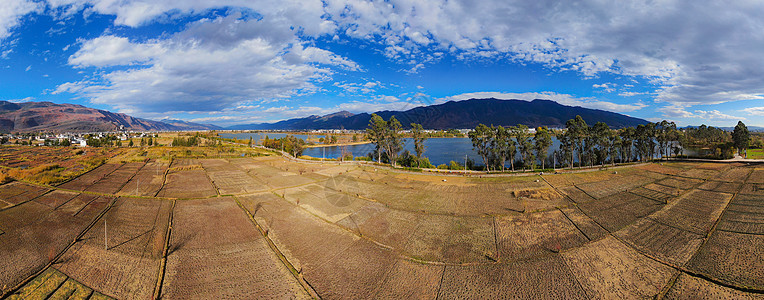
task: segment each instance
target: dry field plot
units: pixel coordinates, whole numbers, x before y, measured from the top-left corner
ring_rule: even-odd
[[[662,223],[705,236],[711,229],[711,228],[731,199],[732,195],[730,194],[699,190],[693,190],[671,202],[660,211],[650,216],[650,218]]]
[[[234,298],[308,298],[307,294],[283,263],[277,257],[269,247],[263,237],[256,229],[246,215],[230,197],[220,199],[188,200],[177,201],[173,217],[173,229],[170,241],[170,253],[167,259],[167,268],[162,289],[162,298],[187,298],[205,295]]]
[[[657,191],[653,189],[649,189],[645,187],[639,187],[628,191],[631,193],[647,198],[651,199],[658,202],[667,203],[677,195],[666,194],[662,192]]]
[[[640,254],[635,250],[611,237],[603,239],[563,253],[567,265],[586,291],[586,295],[591,298],[610,299],[621,299],[652,298],[660,292],[662,287],[666,285],[676,271],[669,267]]]
[[[538,177],[512,178],[508,180],[490,178],[482,182],[473,180],[458,182],[459,178],[432,176],[433,182],[424,182],[414,178],[386,176],[374,178],[364,179],[363,174],[349,173],[330,178],[323,184],[327,188],[348,193],[385,204],[392,208],[401,210],[442,214],[450,214],[470,216],[476,216],[488,214],[506,214],[518,212],[548,209],[571,204],[564,196],[558,193]]]
[[[321,218],[334,223],[346,217],[367,204],[367,201],[347,194],[330,189],[325,188],[316,184],[310,184],[305,186],[296,188],[286,189],[283,193],[285,199],[302,207]]]
[[[649,164],[640,165],[634,168],[661,174],[674,176],[679,174],[685,170],[679,166],[677,166],[670,164],[662,164],[664,163],[658,164],[653,163]]]
[[[656,211],[660,210],[665,204],[631,193],[618,193],[598,200],[580,204],[579,207],[586,215],[590,217],[600,225],[611,232],[614,232],[634,222],[638,219],[651,214]]]
[[[751,168],[736,167],[738,168],[732,168],[721,173],[713,178],[714,179],[719,181],[730,182],[737,182],[741,183],[745,181],[748,177],[752,170]]]
[[[496,239],[493,218],[487,217],[458,217],[438,215],[421,215],[421,221],[413,233],[404,249],[404,253],[414,258],[431,261],[455,263],[478,262],[486,262],[497,259]]]
[[[690,178],[670,177],[663,180],[655,182],[660,185],[681,189],[685,190],[693,188],[702,182],[702,180]]]
[[[66,189],[83,191],[97,182],[103,179],[108,175],[116,170],[122,166],[122,164],[104,164],[99,167],[88,172],[74,179],[59,186],[61,188]]]
[[[0,209],[23,203],[40,196],[49,191],[49,189],[20,182],[13,182],[0,186]]]
[[[446,266],[438,298],[449,299],[583,299],[590,298],[577,282],[574,275],[559,255],[554,255],[538,259],[525,261],[509,264],[494,264],[471,266]]]
[[[168,224],[171,202],[166,200],[125,198],[119,198],[101,220],[84,235],[82,239],[73,245],[54,266],[64,273],[90,287],[107,295],[120,299],[138,298],[145,299],[152,296],[157,279]],[[104,244],[104,229],[109,243]]]
[[[694,271],[736,286],[754,288],[760,290],[764,290],[764,259],[764,235],[739,233],[716,230],[690,262],[689,267]]]
[[[418,263],[403,259],[398,259],[395,264],[389,271],[385,279],[377,283],[379,287],[374,298],[381,299],[433,299],[437,298],[440,285],[445,266]]]
[[[616,179],[597,182],[577,185],[582,190],[588,194],[598,199],[607,196],[632,189],[651,182],[654,180],[646,177],[632,175],[630,176],[617,177]]]
[[[359,235],[370,239],[376,242],[398,249],[403,249],[411,236],[421,221],[421,217],[419,214],[386,208],[384,205],[377,203],[371,203],[344,219],[336,223],[337,224]]]
[[[167,174],[166,182],[158,194],[159,197],[179,198],[203,198],[217,195],[217,191],[213,185],[209,180],[204,170],[198,169],[192,169],[173,172]]]
[[[270,193],[255,195],[237,198],[268,232],[268,235],[294,266],[298,270],[314,270],[324,262],[345,250],[359,238],[348,231],[333,225],[282,199]]]
[[[678,176],[683,177],[699,179],[707,179],[718,175],[719,171],[715,170],[711,170],[699,168],[695,168],[687,170],[686,170],[678,174]]]
[[[580,246],[590,240],[559,210],[553,210],[547,212],[497,218],[496,223],[497,236],[501,261],[506,260],[510,261],[541,256]]]
[[[121,166],[84,190],[86,191],[110,194],[115,194],[146,164],[142,162],[134,162],[130,163],[126,163]]]
[[[589,195],[587,193],[575,186],[568,186],[570,187],[565,187],[560,190],[567,195],[573,202],[578,203],[583,203],[592,201],[596,199]]]
[[[113,198],[106,197],[88,196],[83,197],[77,196],[55,208],[34,201],[30,201],[8,209],[0,211],[0,227],[4,232],[0,237],[0,252],[4,258],[0,260],[0,280],[4,289],[13,287],[29,276],[40,270],[57,255],[67,247],[95,218],[102,211]],[[71,195],[61,195],[69,199]]]
[[[232,166],[228,166],[232,169],[224,171],[208,171],[208,174],[213,183],[217,188],[220,194],[225,195],[239,194],[252,193],[269,189],[264,183],[260,182],[243,171],[239,170]]]
[[[571,208],[565,208],[560,210],[576,227],[586,238],[593,241],[598,240],[602,238],[608,234],[607,230],[606,230],[587,216],[577,207],[573,207]]]
[[[752,234],[764,235],[764,196],[742,195],[737,195],[732,201],[730,205],[725,211],[720,222],[717,227],[717,230],[721,230],[733,232]]]
[[[746,182],[749,183],[756,183],[760,184],[764,183],[764,169],[759,168],[755,168],[751,173]]]
[[[147,196],[151,197],[155,196],[161,188],[164,181],[164,174],[168,168],[168,164],[164,162],[156,160],[147,162],[145,166],[138,171],[122,188],[117,194],[122,195]]]
[[[647,218],[639,220],[634,224],[616,233],[616,235],[636,248],[646,252],[660,259],[680,266],[685,264],[688,261],[701,245],[705,236],[660,223]]]
[[[764,295],[748,293],[737,290],[712,283],[702,279],[685,274],[680,274],[676,281],[665,295],[665,299],[744,299],[748,300],[759,299],[763,299]]]

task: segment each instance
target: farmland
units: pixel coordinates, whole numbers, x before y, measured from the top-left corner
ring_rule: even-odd
[[[762,298],[764,231],[764,167],[754,165],[677,162],[654,163],[597,170],[511,176],[453,176],[401,171],[368,165],[290,161],[276,155],[215,156],[171,154],[154,149],[145,153],[103,153],[88,159],[103,159],[66,180],[46,183],[23,178],[0,185],[0,271],[1,296],[12,298],[132,299],[137,298],[461,298],[691,298],[708,294],[723,298]],[[47,164],[32,154],[37,151],[11,146],[3,156],[11,171],[24,155],[25,169]]]

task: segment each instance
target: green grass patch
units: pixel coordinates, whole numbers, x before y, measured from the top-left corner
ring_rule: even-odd
[[[747,152],[747,158],[750,159],[764,159],[764,149],[748,149]]]

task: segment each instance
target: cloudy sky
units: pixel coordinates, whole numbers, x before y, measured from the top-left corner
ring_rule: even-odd
[[[154,119],[170,118],[223,125],[264,122],[346,110],[357,113],[388,109],[403,110],[417,106],[471,98],[550,99],[565,104],[613,111],[653,121],[668,119],[683,125],[733,126],[739,119],[750,125],[764,125],[764,1],[624,1],[394,0],[386,1],[338,0],[2,0],[0,7],[0,100],[74,103]]]

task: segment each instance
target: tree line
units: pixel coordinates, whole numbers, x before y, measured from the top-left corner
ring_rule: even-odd
[[[710,126],[702,125],[698,127],[679,129],[674,122],[664,121],[617,129],[611,129],[605,122],[598,122],[590,126],[580,115],[567,121],[564,129],[550,129],[546,127],[539,127],[533,130],[522,124],[506,127],[480,124],[468,133],[474,151],[481,157],[484,171],[504,171],[508,162],[510,170],[544,169],[550,165],[554,167],[580,167],[633,162],[684,156],[685,148],[694,148],[701,157],[721,159],[731,158],[735,152],[741,153],[748,148],[750,141],[750,134],[744,123],[739,122],[732,133]],[[374,113],[366,130],[367,138],[377,147],[369,156],[375,161],[408,167],[433,167],[423,154],[425,150],[423,143],[427,137],[421,125],[413,123],[411,133],[415,147],[415,156],[407,151],[400,153],[404,146],[402,127],[399,121],[393,116],[387,121]],[[549,149],[553,143],[552,136],[558,137],[559,147],[550,153]],[[451,162],[450,169],[462,168],[457,162]],[[468,159],[467,167],[476,168]]]

